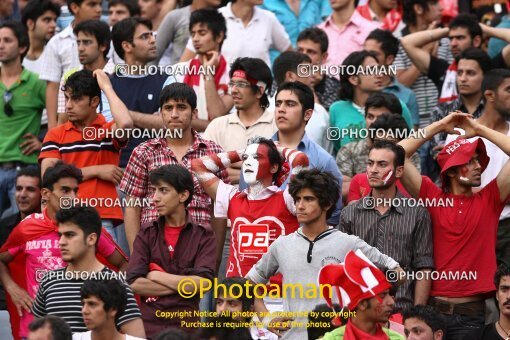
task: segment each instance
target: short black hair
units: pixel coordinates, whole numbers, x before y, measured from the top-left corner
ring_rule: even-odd
[[[264,92],[260,100],[260,106],[265,108],[269,106],[269,102],[267,94],[271,90],[273,82],[272,74],[270,69],[264,61],[257,58],[244,57],[240,58],[237,58],[233,63],[230,68],[229,75],[231,79],[235,70],[244,70],[248,76],[252,78],[265,83],[266,87]],[[259,91],[259,87],[256,85],[252,85],[251,88],[254,94]]]
[[[134,40],[134,33],[136,29],[139,25],[143,25],[152,30],[152,22],[147,19],[139,17],[131,17],[122,20],[118,22],[112,27],[111,34],[111,39],[113,43],[114,49],[117,54],[120,58],[124,59],[125,55],[122,45],[123,42],[126,41],[132,44]]]
[[[98,244],[102,229],[101,219],[99,214],[95,208],[87,206],[77,205],[78,206],[73,206],[67,209],[61,209],[57,212],[56,216],[56,220],[58,224],[66,223],[69,222],[74,224],[80,228],[83,232],[85,238],[94,233],[97,235],[96,246]]]
[[[467,13],[463,13],[458,15],[450,22],[449,27],[450,29],[463,28],[467,29],[472,40],[477,36],[482,37],[482,31],[481,27],[478,22],[476,15]]]
[[[385,108],[389,109],[391,113],[402,115],[402,106],[399,99],[394,94],[381,92],[377,92],[371,94],[368,98],[365,104],[365,117],[370,108]]]
[[[440,1],[437,0],[403,0],[402,5],[403,8],[402,15],[403,22],[408,25],[416,25],[417,21],[416,15],[414,11],[414,5],[418,5],[424,10],[424,14],[428,12],[430,4],[434,4]]]
[[[235,296],[241,296],[237,299],[242,302],[243,307],[242,312],[249,312],[254,304],[254,290],[252,285],[246,284],[249,281],[245,278],[241,277],[227,277],[220,282],[220,288],[223,284],[225,287],[225,293],[228,295],[224,297],[229,297],[228,294],[231,293]]]
[[[484,77],[482,83],[482,92],[489,90],[496,92],[499,87],[505,79],[510,78],[510,70],[506,69],[493,69],[484,74]]]
[[[81,32],[94,36],[99,46],[107,47],[103,53],[104,58],[106,59],[110,48],[110,29],[107,23],[103,21],[99,20],[87,20],[82,22],[81,22],[74,27],[73,31],[76,36]]]
[[[42,188],[53,190],[53,185],[63,178],[73,178],[77,180],[78,184],[82,183],[83,179],[83,175],[81,170],[72,164],[63,163],[62,161],[59,161],[52,166],[47,168],[43,176],[42,181]]]
[[[315,306],[313,310],[314,313],[310,313],[308,316],[308,321],[310,322],[310,326],[306,327],[307,329],[308,339],[319,339],[323,337],[325,333],[333,331],[336,327],[339,327],[332,324],[333,317],[329,316],[333,313],[332,309],[326,304],[320,304]],[[342,310],[338,304],[333,305],[335,311],[338,310]]]
[[[193,177],[188,169],[180,165],[174,164],[169,165],[165,165],[153,170],[149,174],[149,179],[151,184],[156,185],[160,182],[163,182],[170,185],[175,189],[177,193],[181,193],[188,190],[189,195],[188,199],[184,203],[185,208],[192,201],[194,192],[194,188]]]
[[[75,15],[75,12],[74,14],[71,8],[71,4],[74,3],[79,6],[81,6],[81,4],[86,0],[67,0],[67,5],[68,9],[71,14]]]
[[[34,177],[38,179],[39,187],[40,188],[42,187],[41,174],[41,170],[39,166],[37,165],[30,165],[32,166],[28,166],[24,167],[17,171],[16,176],[16,181],[20,176]]]
[[[97,79],[93,75],[93,71],[86,69],[82,69],[71,74],[67,79],[63,88],[64,92],[67,91],[72,91],[72,98],[79,98],[85,96],[89,96],[89,102],[95,97],[101,98],[101,90],[98,84]]]
[[[440,330],[445,331],[446,327],[445,323],[438,313],[431,306],[425,305],[416,305],[409,308],[403,310],[402,314],[403,316],[403,321],[404,321],[410,318],[416,318],[424,322],[431,328],[433,332]]]
[[[390,113],[386,114],[386,113],[378,117],[371,125],[369,129],[369,138],[373,139],[378,136],[378,131],[384,131],[391,134],[391,136],[400,137],[400,136],[404,137],[408,135],[409,128],[405,120],[401,115],[397,114]]]
[[[142,15],[141,14],[141,10],[136,0],[109,0],[108,3],[108,9],[113,6],[119,5],[123,5],[127,8],[129,12],[131,17],[138,16]]]
[[[499,288],[499,287],[502,277],[506,276],[510,276],[510,266],[504,263],[501,263],[498,267],[494,277],[494,283],[497,291]]]
[[[48,325],[50,326],[51,331],[52,335],[51,340],[72,340],[72,331],[68,323],[63,319],[57,316],[53,315],[48,315],[36,319],[31,322],[28,327],[30,332],[34,332]]]
[[[82,303],[83,303],[83,299],[93,296],[97,298],[103,302],[103,308],[106,313],[114,309],[117,311],[115,318],[116,323],[121,315],[124,313],[127,303],[127,297],[126,288],[118,279],[102,280],[94,280],[86,280],[83,284],[80,291]]]
[[[278,165],[278,169],[276,173],[272,177],[273,183],[277,179],[280,172],[282,170],[283,160],[273,140],[258,136],[248,140],[248,145],[257,143],[266,145],[268,148],[268,158],[271,166],[274,165]]]
[[[315,43],[321,44],[320,45],[321,53],[323,54],[328,51],[329,44],[329,40],[327,34],[321,28],[315,27],[309,27],[299,33],[297,40],[297,42],[305,40],[309,40]]]
[[[479,65],[484,74],[492,69],[492,61],[488,54],[479,48],[471,47],[463,51],[459,57],[459,61],[463,59],[476,61]]]
[[[384,149],[389,150],[393,152],[395,156],[394,163],[395,168],[399,166],[404,166],[405,160],[405,151],[403,147],[402,146],[391,141],[383,140],[378,140],[374,142],[373,146],[370,150],[370,151],[376,149]]]
[[[324,171],[315,168],[313,169],[307,169],[301,171],[292,178],[289,184],[289,192],[295,201],[298,193],[305,188],[311,190],[318,199],[320,207],[323,208],[330,206],[327,212],[326,217],[329,219],[332,215],[340,198],[340,187],[338,179],[331,174],[330,172]]]
[[[391,55],[396,56],[398,52],[399,45],[399,41],[390,31],[386,30],[379,29],[375,29],[368,35],[365,41],[370,40],[375,40],[381,44],[381,49],[386,57]]]
[[[311,59],[305,54],[294,51],[286,51],[281,54],[274,60],[273,67],[273,72],[276,83],[279,87],[285,80],[285,76],[288,71],[292,72],[297,74],[299,65],[303,63],[311,63]]]
[[[191,106],[192,110],[196,109],[197,105],[197,97],[195,92],[193,88],[188,85],[184,83],[173,83],[164,87],[159,96],[160,107],[162,107],[167,101],[172,99],[175,100],[185,101]]]
[[[377,59],[374,53],[367,51],[364,50],[353,52],[347,56],[343,63],[346,68],[351,65],[355,67],[356,71],[364,62],[366,58],[372,58],[377,61]],[[352,75],[346,72],[342,72],[340,76],[340,82],[339,99],[346,101],[352,101],[354,97],[354,86],[350,83],[349,79]]]
[[[220,45],[220,50],[222,44],[225,40],[227,36],[227,29],[225,17],[215,8],[204,8],[193,11],[189,19],[189,31],[191,32],[192,28],[197,24],[205,24],[212,33],[214,39],[218,38],[223,32],[224,37],[222,42]]]
[[[20,56],[22,62],[28,51],[30,46],[30,42],[27,30],[25,26],[19,21],[10,20],[0,23],[0,28],[8,28],[11,30],[18,41],[19,48],[26,47],[26,50]]]
[[[51,0],[30,0],[26,5],[22,11],[21,16],[21,21],[24,26],[28,29],[27,23],[29,19],[36,22],[38,18],[42,16],[45,12],[50,11],[54,13],[58,18],[61,13],[60,7]]]
[[[293,82],[284,82],[279,86],[275,96],[275,100],[280,92],[285,90],[289,90],[297,96],[302,107],[302,112],[304,117],[305,112],[310,109],[314,110],[314,98],[312,90],[306,85],[298,81]]]
[[[198,336],[199,339],[212,339],[210,338],[225,340],[251,340],[252,338],[250,332],[249,326],[246,326],[247,323],[243,321],[239,321],[235,320],[230,317],[222,316],[218,316],[205,319],[208,324],[216,325],[214,327],[203,327],[199,329]]]
[[[156,335],[156,336],[151,339],[153,340],[196,340],[191,334],[187,333],[180,329],[176,328],[169,328],[165,330],[164,330]]]

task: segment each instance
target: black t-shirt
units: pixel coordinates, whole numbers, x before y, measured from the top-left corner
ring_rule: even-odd
[[[0,248],[4,244],[12,231],[19,223],[21,220],[21,215],[19,212],[0,220]],[[5,291],[3,286],[0,282],[0,310],[7,310]]]
[[[466,340],[504,340],[504,338],[500,336],[496,329],[496,324],[494,323],[490,323],[492,324],[486,325],[480,329],[478,329],[470,334],[470,335],[465,337]]]

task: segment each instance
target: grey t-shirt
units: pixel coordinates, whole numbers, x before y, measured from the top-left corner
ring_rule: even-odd
[[[316,305],[325,303],[318,293],[316,298],[308,298],[306,293],[312,285],[318,285],[318,274],[321,268],[327,264],[338,264],[343,262],[346,254],[350,251],[360,249],[368,259],[381,269],[395,269],[400,265],[394,260],[368,244],[358,237],[344,233],[332,228],[319,235],[315,240],[311,254],[311,263],[307,261],[310,242],[304,236],[300,228],[295,232],[285,236],[281,236],[270,246],[268,250],[248,273],[246,277],[257,284],[266,284],[271,276],[278,272],[283,275],[283,284],[298,284],[303,286],[303,299],[299,295],[299,290],[289,288],[286,295],[283,299],[284,312],[300,313],[312,311]],[[285,333],[283,339],[307,340],[307,332],[305,327],[294,327]],[[294,322],[307,323],[306,318],[295,318]],[[291,297],[293,289],[295,293],[295,298]]]
[[[187,42],[189,38],[189,21],[191,13],[191,6],[187,6],[182,8],[176,9],[168,13],[163,20],[159,28],[156,40],[157,52],[157,62],[158,64],[166,52],[170,45],[169,54],[170,65],[178,62],[184,51]]]

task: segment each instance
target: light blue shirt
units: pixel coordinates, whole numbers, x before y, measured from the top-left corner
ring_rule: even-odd
[[[387,87],[383,89],[383,92],[388,93],[394,94],[398,98],[399,98],[401,102],[405,103],[411,115],[413,125],[419,125],[419,109],[415,93],[409,88],[399,82],[395,79],[394,78],[390,84]]]
[[[263,4],[259,7],[263,9],[268,10],[275,14],[278,20],[284,27],[294,47],[296,46],[297,38],[300,32],[307,28],[312,27],[322,22],[331,14],[332,10],[328,1],[322,0],[301,0],[300,2],[299,17],[294,13],[285,0],[265,0]],[[271,51],[271,64],[280,52],[273,49]]]
[[[333,157],[329,153],[308,137],[306,133],[305,133],[301,141],[298,145],[297,150],[306,154],[309,160],[309,164],[310,168],[314,168],[331,173],[335,177],[339,180],[339,187],[340,197],[333,215],[329,218],[328,223],[334,226],[338,225],[339,221],[340,211],[343,207],[343,203],[341,198],[342,176]],[[239,188],[242,191],[248,187],[244,180],[242,173],[241,174]],[[281,190],[285,190],[287,186],[290,176],[280,187]],[[270,138],[274,141],[278,141],[278,131]]]

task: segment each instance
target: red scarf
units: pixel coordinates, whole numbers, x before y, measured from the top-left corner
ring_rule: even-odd
[[[443,103],[444,102],[448,102],[452,101],[458,97],[457,86],[456,82],[457,72],[457,64],[455,60],[454,60],[447,70],[441,91],[439,102]]]
[[[198,57],[196,57],[190,61],[189,66],[189,70],[196,70],[195,72],[187,73],[182,81],[191,87],[195,86],[199,86],[200,82],[200,78],[201,72],[198,71],[202,65]],[[215,71],[214,79],[216,87],[218,88],[220,80],[223,74],[226,70],[227,64],[225,59],[221,54],[219,63]]]
[[[389,340],[388,335],[383,331],[381,326],[377,322],[376,327],[376,331],[375,335],[368,334],[363,331],[359,329],[352,323],[350,319],[349,319],[346,326],[343,340]]]
[[[382,22],[381,29],[388,30],[392,32],[397,28],[399,24],[402,19],[399,9],[393,9],[389,11]],[[371,14],[369,6],[369,1],[367,4],[357,7],[357,11],[365,18],[370,21],[373,21],[373,18]],[[400,8],[400,3],[399,6]]]
[[[14,228],[8,239],[0,249],[0,252],[8,251],[8,249],[17,247],[23,245],[27,242],[34,240],[46,234],[53,232],[58,232],[58,228],[54,221],[51,220],[47,214],[47,208],[42,211],[42,218],[36,218],[34,213],[27,217]],[[26,254],[23,252],[17,255],[8,265],[11,277],[17,285],[26,290]],[[6,294],[7,308],[10,316],[11,328],[14,339],[19,340],[19,325],[20,319],[16,308],[9,295],[10,294]],[[103,229],[100,237],[106,237],[112,241],[116,248],[123,256],[127,261],[127,257],[105,229]],[[101,255],[97,254],[97,259],[109,268],[118,272],[118,269],[112,265]],[[33,220],[28,220],[30,218]]]

